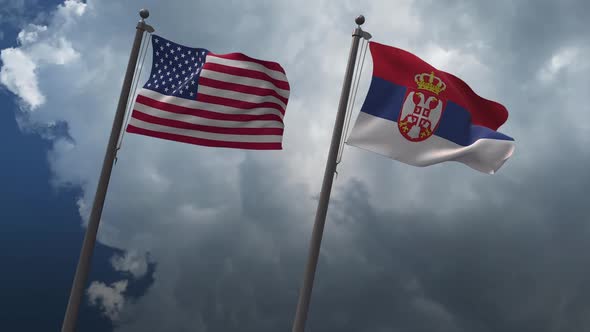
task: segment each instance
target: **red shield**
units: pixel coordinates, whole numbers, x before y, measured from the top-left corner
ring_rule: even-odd
[[[404,137],[410,141],[416,142],[423,141],[433,135],[439,124],[445,106],[443,100],[433,93],[423,90],[408,89],[404,102],[397,121],[399,131]]]

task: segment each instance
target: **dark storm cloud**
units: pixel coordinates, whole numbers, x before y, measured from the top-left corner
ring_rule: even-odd
[[[304,234],[298,236],[297,241],[293,243],[293,236],[300,232],[299,227],[292,227],[303,219],[297,208],[306,197],[297,197],[300,191],[290,192],[288,187],[282,185],[281,174],[285,170],[278,164],[268,165],[269,158],[254,159],[248,157],[240,166],[239,179],[241,191],[239,215],[230,212],[218,216],[213,224],[209,225],[206,236],[177,247],[175,251],[166,253],[176,257],[175,262],[168,261],[169,266],[160,267],[161,272],[156,272],[156,281],[160,273],[165,274],[163,289],[171,294],[152,294],[158,299],[172,300],[173,315],[162,315],[151,310],[161,310],[162,306],[154,306],[145,300],[136,306],[131,305],[122,321],[130,320],[121,330],[132,331],[144,329],[186,331],[202,330],[219,331],[266,331],[289,328],[298,290],[297,281],[303,261],[300,249],[305,245]],[[180,271],[175,263],[181,263]]]
[[[309,324],[310,331],[501,331],[511,332],[580,331],[588,327],[586,310],[590,304],[590,268],[585,264],[590,232],[586,216],[588,207],[574,203],[579,200],[579,190],[590,185],[590,178],[577,178],[583,166],[569,168],[569,175],[555,177],[553,169],[560,166],[556,163],[545,169],[534,170],[518,184],[503,183],[503,189],[512,199],[496,200],[493,191],[483,190],[479,200],[447,217],[436,216],[427,212],[393,213],[374,205],[369,193],[361,182],[351,181],[332,203],[312,303]],[[213,331],[267,331],[290,328],[303,264],[303,250],[294,251],[277,238],[271,254],[279,256],[278,260],[266,260],[244,251],[248,246],[244,236],[253,225],[268,227],[301,221],[282,210],[266,211],[264,218],[219,221],[209,240],[201,241],[198,246],[191,244],[176,253],[178,261],[184,262],[183,273],[174,280],[175,293],[169,294],[187,317],[175,322],[161,317],[150,325],[157,329],[193,330],[196,312],[204,327]],[[242,180],[254,186],[261,168],[245,163],[242,168]],[[578,166],[589,157],[589,153],[578,150],[564,153],[562,158],[576,151]],[[260,199],[273,207],[273,195],[261,194]],[[307,246],[308,235],[298,239]],[[138,323],[151,322],[143,317]],[[540,189],[553,188],[553,192]]]
[[[321,262],[313,307],[311,325],[315,330],[362,331],[388,330],[411,331],[552,331],[580,331],[588,328],[587,311],[590,305],[590,269],[586,263],[589,246],[590,227],[582,193],[590,183],[583,166],[590,158],[590,153],[574,147],[558,154],[554,162],[542,168],[533,169],[517,183],[502,183],[505,199],[497,201],[492,190],[483,190],[478,200],[457,210],[452,216],[442,217],[429,214],[428,210],[409,213],[392,213],[375,206],[362,183],[353,181],[331,207],[332,225],[328,225],[324,248],[326,253]],[[350,236],[346,244],[335,239],[333,226],[346,223]],[[415,305],[418,299],[435,305],[439,310],[425,312]],[[338,255],[337,250],[351,251],[357,255]],[[571,161],[570,166],[563,167],[560,161],[567,158]]]
[[[581,13],[588,5],[567,3],[563,7],[547,2],[516,4],[483,2],[473,5],[456,2],[450,5],[420,2],[416,9],[425,25],[434,27],[433,37],[442,45],[475,52],[487,66],[495,70],[494,79],[508,81],[504,88],[500,85],[501,95],[515,110],[510,126],[518,140],[517,153],[497,176],[491,177],[474,175],[464,168],[438,167],[422,170],[384,166],[386,162],[367,165],[366,172],[377,171],[394,186],[400,175],[391,172],[402,169],[411,177],[423,174],[429,185],[418,184],[424,200],[424,208],[419,201],[394,210],[377,205],[366,183],[354,180],[337,184],[339,188],[331,203],[308,323],[309,331],[368,331],[547,332],[552,331],[577,332],[590,327],[587,312],[590,302],[590,270],[584,262],[590,234],[584,192],[590,181],[584,168],[590,157],[579,142],[566,135],[567,123],[552,122],[553,110],[572,97],[569,93],[550,95],[557,84],[585,85],[587,81],[574,71],[558,74],[570,80],[539,86],[536,73],[563,47],[576,46],[587,31],[580,23]],[[211,238],[180,253],[177,260],[185,262],[183,273],[175,281],[173,298],[181,304],[184,320],[155,323],[161,329],[192,330],[186,326],[201,326],[213,331],[266,331],[289,330],[292,321],[305,260],[315,203],[292,184],[282,186],[281,169],[249,158],[240,166],[241,218],[216,221]],[[472,199],[459,201],[445,198],[463,178],[476,193]],[[252,238],[242,236],[257,229],[265,250],[249,250]],[[140,330],[148,320],[139,319],[122,330]],[[487,46],[482,49],[470,49],[465,41],[481,41]],[[392,201],[402,197],[404,186],[390,190]],[[453,203],[448,213],[441,214],[431,208]],[[523,90],[519,82],[537,84],[537,89]],[[544,137],[538,136],[548,123],[554,128]],[[458,11],[464,20],[452,20]]]
[[[517,70],[519,74],[529,74],[539,66],[541,61],[545,59],[561,46],[582,43],[588,45],[586,17],[590,10],[590,3],[582,0],[551,1],[547,0],[503,1],[461,1],[455,0],[442,2],[426,0],[415,2],[415,13],[424,19],[425,29],[438,41],[443,45],[464,48],[482,42],[487,45],[478,55],[487,62],[494,61],[494,66],[505,64],[512,70]]]

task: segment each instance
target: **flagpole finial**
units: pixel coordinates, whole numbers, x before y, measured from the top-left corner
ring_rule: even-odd
[[[364,24],[365,20],[365,17],[363,15],[359,15],[355,20],[355,23],[360,26],[360,25]]]
[[[148,32],[148,33],[152,33],[155,31],[153,27],[145,23],[145,18],[146,20],[149,16],[149,10],[144,8],[139,11],[139,14],[141,18],[137,25],[137,28]]]
[[[140,17],[143,19],[147,19],[149,16],[149,10],[145,9],[141,9],[139,12]]]

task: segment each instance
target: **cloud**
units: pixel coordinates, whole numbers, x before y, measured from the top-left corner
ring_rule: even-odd
[[[2,50],[0,54],[0,58],[4,64],[0,73],[0,82],[8,88],[12,92],[20,96],[33,110],[45,102],[45,98],[39,90],[37,79],[35,72],[37,66],[30,56],[19,49],[10,48]]]
[[[146,273],[148,269],[148,261],[146,256],[138,253],[129,251],[124,253],[123,255],[114,255],[111,259],[111,263],[116,271],[128,272],[132,274],[134,278],[139,278],[143,277]]]
[[[103,314],[112,320],[116,320],[121,310],[123,309],[125,302],[123,295],[127,287],[128,282],[127,279],[112,283],[110,286],[100,282],[92,282],[87,291],[88,298],[90,305],[99,307]]]
[[[22,30],[18,33],[17,40],[18,40],[20,44],[24,45],[33,43],[37,41],[39,37],[39,33],[43,33],[43,32],[47,31],[47,26],[43,26],[32,24],[25,28],[27,29]]]
[[[561,70],[567,69],[573,64],[577,57],[579,52],[578,48],[571,47],[567,47],[555,53],[538,72],[538,76],[539,80],[546,83],[555,79]]]
[[[19,32],[17,39],[20,47],[3,49],[0,53],[0,58],[3,64],[0,73],[0,82],[12,92],[21,98],[26,108],[32,110],[36,109],[45,102],[45,97],[39,89],[37,73],[43,70],[45,66],[60,65],[65,65],[77,59],[79,55],[73,48],[70,42],[61,35],[66,32],[72,21],[84,13],[86,5],[80,1],[68,0],[63,4],[59,6],[50,23],[52,30],[48,31],[49,27],[31,24]]]
[[[495,176],[486,176],[454,163],[416,169],[348,146],[332,194],[308,326],[315,331],[455,331],[459,332],[518,331],[578,331],[587,329],[588,271],[583,259],[588,237],[583,199],[588,180],[584,167],[588,162],[588,106],[579,100],[590,88],[584,11],[588,4],[582,1],[465,2],[385,1],[346,1],[294,2],[258,1],[226,3],[204,2],[145,3],[151,11],[150,22],[162,36],[217,52],[237,51],[282,63],[292,87],[287,113],[283,152],[257,152],[203,148],[126,134],[112,175],[98,241],[126,251],[110,261],[115,269],[139,278],[147,273],[145,252],[157,264],[152,287],[134,302],[124,302],[125,283],[108,286],[96,281],[91,288],[95,294],[109,294],[120,321],[117,331],[173,330],[267,331],[288,330],[293,318],[352,32],[354,17],[362,12],[368,19],[364,27],[378,42],[402,47],[463,78],[481,95],[506,104],[511,116],[501,130],[517,139],[517,152]],[[66,2],[50,15],[49,23],[24,27],[18,46],[1,52],[28,58],[29,80],[21,81],[14,73],[2,84],[26,102],[26,126],[45,129],[48,124],[67,123],[67,137],[56,134],[48,156],[55,186],[80,186],[83,193],[78,202],[83,225],[88,217],[133,35],[138,7],[115,1]],[[367,53],[355,113],[367,92],[372,64]],[[2,72],[15,69],[21,61],[3,62]],[[18,82],[33,83],[35,88],[19,88]],[[140,83],[149,74],[144,67]]]

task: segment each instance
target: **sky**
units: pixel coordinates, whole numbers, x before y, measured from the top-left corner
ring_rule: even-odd
[[[21,1],[0,1],[0,90],[2,151],[11,157],[1,165],[0,244],[3,268],[0,304],[3,325],[29,324],[21,330],[34,331],[60,326],[105,150],[140,9],[150,9],[149,22],[161,36],[185,45],[206,48],[216,53],[241,52],[257,58],[279,62],[285,70],[291,87],[282,151],[246,151],[203,147],[126,134],[111,178],[79,327],[85,331],[290,331],[293,319],[356,15],[363,14],[374,41],[408,50],[440,69],[461,77],[481,96],[505,104],[511,116],[500,131],[516,139],[516,152],[495,175],[482,174],[456,162],[422,168],[409,166],[347,145],[332,193],[306,331],[577,332],[590,329],[590,268],[587,262],[590,234],[586,197],[590,106],[584,99],[590,88],[589,2],[585,1],[429,1],[425,0],[211,1]],[[352,118],[356,118],[371,78],[372,62],[367,54]],[[151,62],[149,51],[139,81],[145,82]]]
[[[50,184],[51,172],[47,159],[47,153],[51,147],[50,132],[66,134],[65,122],[48,129],[23,130],[18,126],[15,115],[25,115],[18,106],[18,101],[4,88],[0,94],[2,109],[0,113],[0,149],[7,157],[1,167],[0,178],[3,189],[0,195],[0,257],[4,272],[0,276],[0,330],[22,331],[59,330],[65,310],[84,231],[80,226],[80,217],[75,200],[82,192],[74,186],[57,190]],[[1,49],[16,46],[16,38],[21,26],[29,21],[44,20],[44,11],[52,12],[59,3],[25,1],[20,3],[9,1],[0,5]],[[93,278],[108,282],[113,282],[129,274],[114,269],[110,260],[114,257],[121,257],[125,252],[99,244],[96,248],[93,264]],[[87,302],[82,306],[78,328],[85,331],[111,331],[114,323],[103,314],[99,298],[94,298],[98,305]],[[127,284],[127,295],[135,296],[142,294],[149,285],[154,266],[150,265],[148,274]]]

